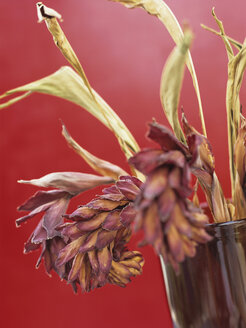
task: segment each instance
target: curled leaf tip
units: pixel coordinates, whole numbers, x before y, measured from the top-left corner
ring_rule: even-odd
[[[39,23],[48,18],[48,19],[55,18],[60,19],[58,20],[62,21],[62,16],[58,12],[53,9],[46,6],[41,2],[38,2],[36,5],[37,8],[38,22]]]
[[[19,179],[21,180],[17,180],[18,183],[25,184],[31,184],[31,181],[29,180],[25,180]]]

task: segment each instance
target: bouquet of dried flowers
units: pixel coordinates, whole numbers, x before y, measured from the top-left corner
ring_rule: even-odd
[[[63,279],[70,283],[76,292],[79,285],[82,290],[88,292],[107,283],[115,284],[123,287],[135,276],[141,274],[144,261],[142,254],[138,251],[129,250],[127,246],[133,229],[145,231],[141,245],[151,244],[159,255],[177,271],[180,263],[187,257],[193,257],[196,253],[196,245],[207,242],[212,239],[206,231],[206,225],[209,221],[208,216],[204,214],[197,193],[198,185],[204,191],[213,222],[222,222],[246,218],[245,157],[246,121],[241,112],[239,93],[246,64],[246,44],[241,44],[226,35],[221,21],[212,13],[219,28],[219,32],[205,26],[202,26],[220,36],[225,44],[228,60],[228,78],[226,99],[231,185],[231,199],[225,198],[215,171],[214,159],[210,144],[207,138],[200,94],[195,70],[189,50],[193,36],[188,25],[182,29],[168,6],[161,0],[112,0],[131,8],[140,7],[150,14],[159,18],[166,27],[176,44],[165,65],[161,77],[160,96],[164,111],[172,130],[154,121],[149,124],[148,138],[155,142],[156,147],[141,150],[129,130],[113,110],[91,86],[78,59],[58,22],[63,19],[59,13],[39,2],[37,8],[39,22],[45,21],[55,43],[72,67],[65,66],[49,76],[6,92],[0,98],[22,93],[0,104],[0,109],[7,107],[35,92],[56,96],[70,101],[87,110],[113,132],[128,161],[131,175],[119,167],[90,153],[74,140],[63,124],[62,133],[69,146],[85,160],[99,175],[95,175],[75,172],[55,172],[36,179],[18,181],[50,189],[38,191],[17,209],[29,213],[17,220],[17,226],[43,212],[41,220],[25,244],[24,252],[27,253],[41,248],[41,254],[37,262],[37,268],[43,260],[48,275],[53,270]],[[197,98],[202,130],[201,134],[190,125],[183,111],[180,121],[178,113],[179,99],[185,67],[190,71]],[[110,184],[98,195],[88,203],[80,206],[71,214],[65,214],[70,199],[89,189],[105,184]],[[192,189],[191,185],[191,174],[197,179]],[[235,56],[232,46],[238,51]]]

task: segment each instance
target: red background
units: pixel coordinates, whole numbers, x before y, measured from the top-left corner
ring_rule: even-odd
[[[38,189],[30,186],[19,185],[15,182],[21,178],[26,179],[37,178],[50,172],[61,171],[71,171],[92,172],[84,162],[67,146],[60,133],[61,129],[59,118],[63,120],[73,137],[84,147],[99,157],[113,162],[127,169],[126,162],[113,135],[99,122],[82,109],[65,101],[42,95],[34,95],[0,113],[1,181],[1,249],[1,327],[89,327],[142,327],[169,328],[171,324],[159,262],[151,248],[146,247],[142,249],[146,262],[143,275],[135,279],[124,289],[114,286],[107,286],[90,294],[74,295],[71,288],[54,276],[51,280],[44,272],[44,268],[35,271],[34,265],[38,254],[22,255],[23,244],[35,226],[35,219],[20,229],[15,229],[16,207]],[[63,14],[64,21],[62,26],[79,57],[92,85],[115,110],[131,130],[141,146],[148,146],[145,138],[146,124],[153,116],[162,123],[166,123],[159,100],[159,86],[162,67],[174,44],[167,32],[160,22],[139,9],[129,10],[118,4],[102,0],[50,0],[47,4]],[[200,85],[208,133],[216,158],[217,173],[227,196],[230,190],[228,168],[225,104],[225,94],[227,70],[227,60],[222,40],[199,27],[201,23],[216,27],[210,13],[212,7],[216,5],[216,13],[223,21],[228,34],[242,42],[245,35],[245,1],[168,0],[168,3],[180,21],[188,20],[195,33],[192,54]],[[62,56],[54,45],[44,24],[37,24],[35,1],[1,0],[0,5],[0,89],[1,93],[9,89],[32,81],[52,73],[66,63]],[[190,77],[187,72],[182,92],[181,103],[190,122],[200,130],[196,100]],[[70,213],[78,204],[88,201],[92,194],[87,193],[74,200],[69,209]],[[240,101],[245,105],[246,97],[243,89]],[[135,248],[138,237],[130,243]]]

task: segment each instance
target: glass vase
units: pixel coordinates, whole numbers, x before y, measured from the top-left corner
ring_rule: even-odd
[[[239,220],[230,222],[215,224],[211,224],[207,226],[207,232],[215,238],[208,243],[197,246],[197,253],[195,257],[186,259],[180,266],[180,271],[177,275],[172,267],[161,260],[167,295],[174,328],[246,328],[246,220]]]

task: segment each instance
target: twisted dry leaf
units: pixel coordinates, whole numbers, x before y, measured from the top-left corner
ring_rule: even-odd
[[[220,35],[225,45],[226,50],[228,58],[228,77],[226,93],[226,103],[227,115],[228,135],[229,159],[230,168],[231,184],[232,194],[232,198],[234,198],[235,189],[237,177],[236,178],[237,174],[234,162],[234,146],[236,142],[238,136],[238,132],[240,127],[240,102],[239,93],[241,88],[244,72],[246,68],[246,42],[239,46],[239,51],[235,56],[230,43],[230,39],[226,35],[224,30],[223,23],[217,17],[213,7],[212,14],[221,32],[216,34]]]
[[[95,171],[104,176],[108,176],[114,178],[112,179],[117,180],[120,176],[124,175],[128,175],[123,169],[107,161],[101,159],[88,152],[88,151],[80,146],[71,136],[66,128],[64,124],[62,126],[62,133],[67,142],[71,148],[85,160]]]

